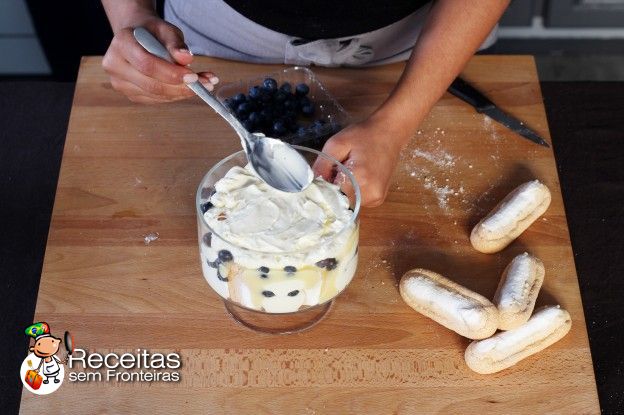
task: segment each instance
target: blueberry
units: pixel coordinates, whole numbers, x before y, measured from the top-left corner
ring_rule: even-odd
[[[251,111],[252,108],[249,102],[244,102],[240,104],[239,105],[236,112],[239,117],[239,118],[246,119],[246,118]]]
[[[232,111],[234,111],[238,105],[233,98],[228,98],[224,100],[224,105],[225,103],[226,107]]]
[[[227,282],[229,281],[228,278],[221,275],[221,270],[220,265],[221,263],[218,259],[213,263],[216,264],[217,277],[220,281]],[[210,265],[209,263],[208,265]]]
[[[321,136],[326,134],[326,128],[324,125],[320,124],[314,124],[312,128],[314,132],[317,136]]]
[[[326,134],[327,130],[327,126],[325,121],[321,119],[317,119],[319,120],[316,120],[312,123],[311,128],[314,132],[318,136]]]
[[[336,259],[334,258],[327,258],[317,262],[315,265],[320,268],[324,268],[329,271],[330,271],[336,268],[338,263]]]
[[[248,92],[249,99],[250,98],[256,100],[256,99],[260,99],[262,94],[262,91],[260,87],[256,85],[256,86],[251,87]]]
[[[300,137],[305,137],[308,135],[309,131],[308,129],[302,126],[299,126],[296,131],[297,135]]]
[[[215,191],[214,187],[209,186],[211,187],[206,187],[202,188],[201,194],[201,198],[204,199],[209,199],[215,192]]]
[[[260,101],[264,103],[268,103],[272,101],[273,99],[273,91],[266,89],[268,88],[262,87],[261,88],[261,94]]]
[[[288,120],[292,121],[296,120],[297,114],[294,110],[286,110],[284,113],[284,118],[288,119]]]
[[[284,102],[287,98],[287,94],[282,91],[277,91],[274,96],[274,100],[277,102]]]
[[[293,274],[297,272],[297,268],[293,266],[285,266],[284,269],[285,272],[289,274]]]
[[[234,103],[238,105],[246,101],[247,99],[245,95],[246,94],[240,93],[236,95],[233,98]]]
[[[271,108],[269,108],[265,107],[259,111],[259,115],[264,121],[269,122],[273,120],[273,112]]]
[[[296,110],[298,105],[297,106],[297,102],[294,100],[287,100],[285,101],[284,102],[284,108],[287,110]]]
[[[299,294],[299,290],[296,290],[289,292],[287,295],[291,297],[297,296]]]
[[[206,232],[208,233],[204,234],[202,239],[204,244],[209,247],[211,247],[211,243],[212,233],[210,232]]]
[[[284,122],[280,120],[274,122],[273,127],[273,131],[278,137],[286,133],[287,132],[287,128]]]
[[[245,129],[250,132],[254,132],[255,125],[256,124],[249,119],[245,119],[247,120],[242,121],[242,123]]]
[[[271,78],[265,78],[263,82],[263,86],[268,89],[272,91],[276,90],[277,88],[277,82],[275,79]]]
[[[280,90],[286,93],[291,93],[292,91],[292,87],[290,83],[286,82],[285,83],[281,85]]]
[[[264,290],[266,291],[262,291],[262,295],[269,298],[275,296],[275,295],[272,291],[268,291]]]
[[[270,277],[266,274],[260,274],[260,278],[264,279],[268,279]]]
[[[255,125],[257,125],[261,124],[263,120],[261,115],[260,112],[252,112],[249,114],[248,121],[249,121]]]
[[[274,117],[275,118],[277,118],[283,115],[286,110],[285,106],[285,102],[280,102],[276,103],[271,106]]]
[[[301,107],[301,112],[306,116],[311,116],[313,115],[315,111],[315,108],[312,103]]]
[[[206,213],[207,211],[208,210],[213,207],[213,204],[210,202],[205,202],[200,205],[200,210],[201,208],[202,213]]]
[[[295,93],[299,96],[304,96],[308,94],[310,89],[309,90],[309,86],[304,83],[301,83],[297,85],[295,89]]]
[[[259,271],[264,274],[270,273],[269,272],[269,268],[265,266],[261,266],[258,270]]]
[[[304,96],[303,96],[298,98],[299,105],[302,107],[305,106],[310,105],[312,104],[311,100],[308,97]]]
[[[233,260],[233,256],[231,252],[227,250],[220,250],[218,253],[218,259],[222,262],[228,262]]]

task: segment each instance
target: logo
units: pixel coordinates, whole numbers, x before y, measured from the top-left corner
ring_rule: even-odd
[[[51,334],[49,325],[45,322],[39,322],[30,326],[25,329],[25,334],[34,339],[34,343],[29,348],[29,354],[24,360],[21,366],[20,375],[21,380],[25,388],[34,394],[43,395],[49,394],[54,392],[62,385],[65,375],[65,370],[64,366],[67,362],[73,351],[73,338],[69,332],[65,332],[64,337],[64,341],[66,352],[66,357],[62,360],[57,357],[63,341]]]

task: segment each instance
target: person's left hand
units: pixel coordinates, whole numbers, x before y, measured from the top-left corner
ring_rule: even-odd
[[[394,171],[402,147],[409,138],[410,134],[405,132],[392,131],[385,122],[370,118],[362,122],[351,125],[330,138],[323,147],[323,152],[335,158],[352,171],[360,187],[362,198],[362,206],[373,207],[381,205],[385,199],[388,192],[391,177]],[[353,195],[354,191],[347,180],[338,173],[334,179],[331,164],[319,157],[312,168],[316,176],[320,175],[326,180],[341,185],[341,189],[349,196]]]

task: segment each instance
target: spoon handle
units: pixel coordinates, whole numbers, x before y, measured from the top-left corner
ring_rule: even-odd
[[[250,134],[234,115],[198,81],[186,85],[198,96],[216,112],[228,122],[235,130],[240,137],[246,151],[249,149]],[[149,31],[142,27],[138,27],[133,30],[133,34],[138,43],[148,52],[171,63],[177,64],[163,44],[150,33]]]

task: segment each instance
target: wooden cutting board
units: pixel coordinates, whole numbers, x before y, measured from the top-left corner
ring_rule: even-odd
[[[237,413],[455,413],[599,413],[599,408],[583,311],[553,152],[526,141],[449,95],[442,97],[403,154],[384,206],[363,210],[361,218],[360,261],[356,277],[321,324],[306,332],[287,336],[258,335],[234,323],[201,275],[198,253],[194,196],[200,179],[214,163],[237,150],[240,144],[229,127],[197,99],[163,106],[134,105],[111,89],[98,57],[83,58],[78,78],[36,308],[36,320],[48,321],[54,332],[72,331],[77,347],[99,352],[141,349],[181,353],[183,364],[179,383],[69,382],[47,398],[23,391],[23,413]],[[485,376],[473,373],[464,364],[463,353],[469,341],[413,311],[401,301],[396,284],[402,273],[417,266],[435,270],[491,298],[501,273],[513,256],[527,250],[543,259],[547,275],[538,304],[560,304],[572,314],[573,329],[561,342],[501,373]],[[465,78],[549,140],[548,128],[533,58],[522,56],[475,56],[464,72]],[[487,256],[472,249],[468,237],[471,227],[513,187],[537,177],[549,186],[554,197],[548,212],[504,252]],[[366,69],[313,69],[325,85],[356,119],[364,117],[383,101],[401,74],[402,64]],[[197,57],[196,68],[212,69],[224,82],[265,74],[280,68]],[[160,238],[146,246],[143,236],[156,231]]]

